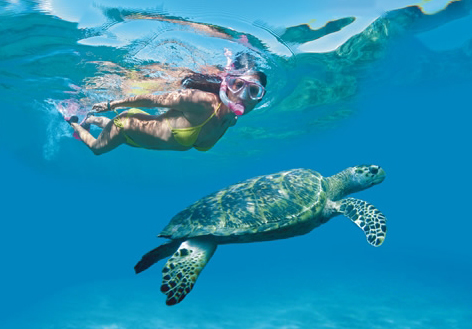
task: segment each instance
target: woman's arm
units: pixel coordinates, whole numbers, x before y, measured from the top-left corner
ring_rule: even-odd
[[[181,111],[196,111],[207,110],[215,100],[215,95],[198,90],[190,89],[186,89],[160,95],[152,95],[148,94],[135,96],[120,100],[111,101],[109,108],[107,103],[106,110],[102,103],[94,105],[94,109],[100,112],[110,110],[121,107],[142,107],[146,108],[161,107],[172,108]]]

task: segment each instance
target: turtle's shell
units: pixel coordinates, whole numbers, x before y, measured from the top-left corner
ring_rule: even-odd
[[[306,169],[295,169],[274,174],[253,178],[228,187],[201,199],[177,214],[164,229],[159,236],[174,239],[182,239],[207,235],[222,237],[251,235],[284,229],[288,231],[312,219],[321,212],[326,202],[326,195],[322,176],[317,172]]]

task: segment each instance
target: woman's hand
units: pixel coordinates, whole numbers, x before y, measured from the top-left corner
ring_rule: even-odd
[[[97,103],[92,106],[92,111],[99,113],[100,112],[104,112],[109,111],[111,110],[110,103],[108,102],[99,102],[101,103]]]

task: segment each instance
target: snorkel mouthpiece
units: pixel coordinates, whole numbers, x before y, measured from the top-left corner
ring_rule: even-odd
[[[230,101],[226,93],[227,87],[226,81],[224,78],[221,84],[220,90],[219,92],[219,96],[221,100],[235,115],[239,116],[243,115],[245,111],[245,107],[241,104]]]
[[[229,107],[234,114],[238,116],[240,116],[244,114],[244,106],[240,104],[231,103],[230,102]]]

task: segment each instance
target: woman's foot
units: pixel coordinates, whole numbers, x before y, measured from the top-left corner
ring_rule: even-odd
[[[89,116],[87,115],[82,121],[80,124],[81,127],[88,131],[90,131],[90,123],[87,122],[87,120]],[[77,131],[75,131],[73,135],[74,138],[78,140],[81,140]],[[75,117],[77,121],[74,122],[77,123],[78,123],[78,118],[76,116],[71,117],[70,120],[72,120],[73,117]],[[69,123],[72,122],[72,121],[69,122]]]
[[[70,118],[65,118],[65,121],[69,123],[69,124],[74,123],[78,123],[78,117],[74,115],[75,116],[68,117]]]

